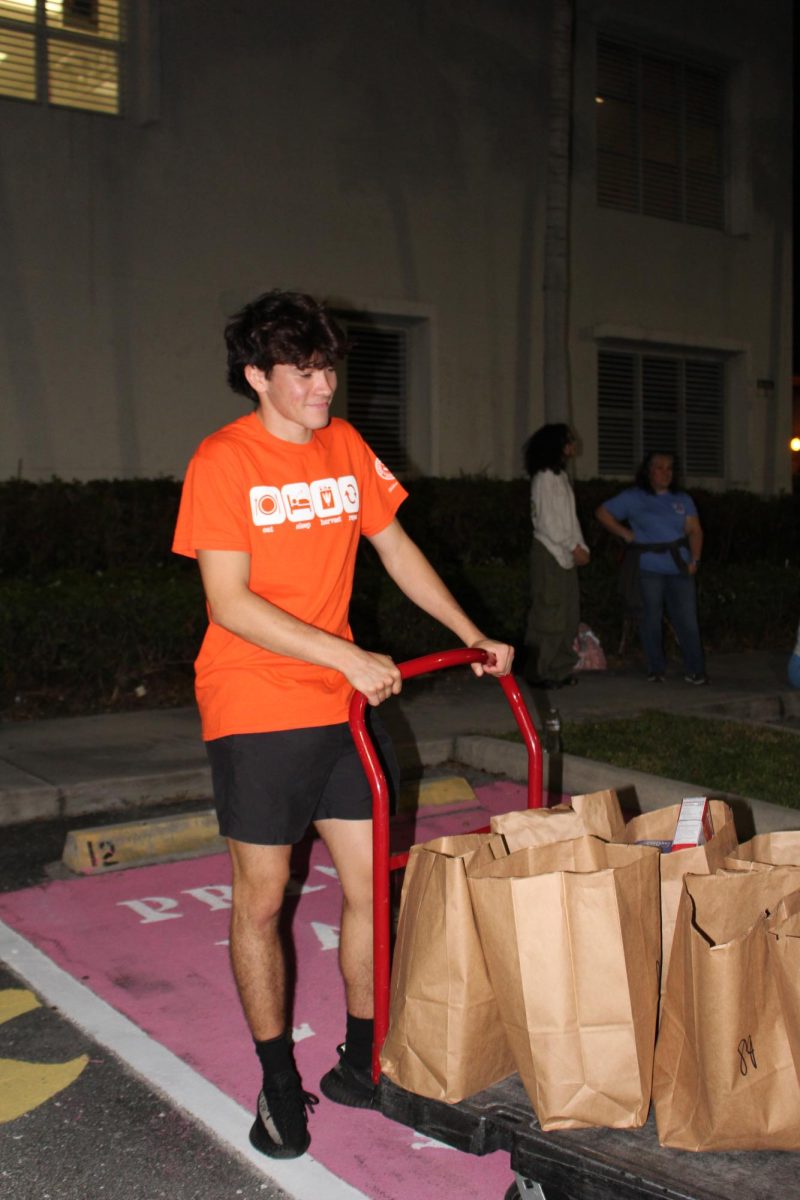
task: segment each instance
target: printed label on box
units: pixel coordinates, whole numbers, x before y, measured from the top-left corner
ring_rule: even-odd
[[[710,841],[714,833],[708,797],[690,797],[682,801],[672,845],[671,852],[698,846]]]

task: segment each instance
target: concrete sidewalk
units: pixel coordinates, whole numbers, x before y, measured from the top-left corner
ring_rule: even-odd
[[[210,778],[195,708],[181,708],[0,725],[0,825],[102,812],[124,812],[131,807],[185,799],[210,800]],[[677,673],[662,684],[650,684],[635,668],[580,674],[578,686],[545,694],[522,688],[538,728],[548,704],[557,705],[562,721],[633,714],[648,708],[707,717],[733,716],[758,722],[785,722],[800,728],[800,693],[789,688],[785,672],[787,656],[756,652],[713,656],[708,663],[710,687],[688,686]],[[473,767],[523,779],[526,768],[524,750],[512,743],[497,742],[496,735],[515,730],[515,719],[494,679],[476,679],[468,668],[458,668],[406,683],[403,694],[382,707],[382,715],[393,736],[405,772],[455,759]],[[634,787],[641,809],[669,803],[702,787],[702,781],[666,781],[564,755],[550,784],[552,790],[589,791],[604,787]],[[757,802],[757,831],[800,826],[800,813]]]

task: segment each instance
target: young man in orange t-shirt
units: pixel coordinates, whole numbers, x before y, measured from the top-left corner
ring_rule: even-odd
[[[255,411],[206,438],[191,461],[184,485],[173,550],[198,559],[210,621],[196,665],[198,699],[210,761],[220,830],[228,841],[233,877],[230,952],[238,992],[264,1074],[250,1141],[266,1155],[291,1158],[308,1148],[307,1110],[317,1099],[302,1089],[287,1031],[284,955],[278,928],[293,846],[312,824],[329,850],[344,890],[339,955],[347,1002],[346,1033],[337,1064],[321,1079],[321,1091],[334,1102],[369,1108],[375,1095],[370,1073],[372,1030],[371,794],[347,727],[348,704],[355,688],[375,707],[402,688],[400,672],[389,656],[364,650],[353,642],[347,618],[359,536],[370,539],[389,575],[412,600],[470,646],[485,648],[494,658],[476,673],[506,674],[512,665],[512,647],[483,637],[395,517],[406,492],[348,423],[329,416],[336,385],[335,362],[346,353],[346,338],[324,307],[305,294],[271,292],[246,305],[226,326],[229,386],[254,402]],[[392,761],[391,746],[378,728],[385,759]]]

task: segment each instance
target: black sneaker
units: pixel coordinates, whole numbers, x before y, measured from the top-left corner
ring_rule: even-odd
[[[648,683],[649,682],[661,683],[664,682],[664,674],[657,672],[650,672],[647,676]]]
[[[687,674],[684,676],[685,682],[695,686],[703,686],[708,684],[708,677],[704,674]]]
[[[318,1102],[318,1097],[304,1091],[298,1074],[294,1071],[285,1071],[269,1077],[258,1097],[256,1118],[249,1134],[250,1143],[263,1154],[276,1158],[295,1158],[305,1153],[311,1143],[307,1127],[307,1109],[311,1111]]]
[[[373,1108],[377,1088],[373,1082],[370,1070],[353,1066],[344,1056],[344,1043],[337,1048],[339,1062],[324,1075],[320,1082],[320,1089],[327,1098],[339,1104],[359,1108]]]

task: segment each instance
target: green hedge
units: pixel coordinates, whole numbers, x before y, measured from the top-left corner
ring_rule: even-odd
[[[205,611],[197,571],[191,565],[146,569],[127,568],[103,573],[66,572],[45,582],[26,580],[0,581],[0,712],[6,716],[48,715],[191,702],[191,666],[205,629]],[[800,569],[751,564],[746,567],[707,567],[699,584],[700,614],[706,646],[714,649],[775,648],[790,651],[800,608]],[[456,644],[438,625],[405,599],[380,569],[363,562],[357,575],[352,608],[353,628],[361,644],[391,653],[399,660]],[[448,583],[479,624],[492,634],[519,643],[527,611],[529,578],[524,563],[509,567],[472,564],[444,571]],[[622,613],[617,594],[617,572],[600,557],[581,572],[582,616],[599,635],[608,655],[617,653],[622,633]]]
[[[180,495],[180,484],[171,478],[149,480],[96,480],[83,483],[54,480],[42,483],[13,480],[0,484],[0,544],[2,548],[2,577],[42,578],[67,570],[104,571],[127,567],[151,567],[168,564],[172,559],[170,549]]]
[[[17,480],[0,486],[0,534],[3,546],[3,572],[0,576],[0,713],[6,716],[49,715],[155,704],[190,703],[192,666],[205,626],[205,610],[196,566],[169,553],[180,485],[167,479],[151,481],[28,484]],[[696,496],[707,538],[698,582],[701,625],[706,645],[713,649],[764,648],[791,650],[800,609],[799,511],[794,496],[763,500],[743,492],[720,496]],[[531,537],[526,480],[419,479],[402,514],[403,522],[476,621],[490,633],[519,643],[528,605],[528,557]],[[406,659],[454,642],[403,597],[380,569],[367,543],[359,556],[351,618],[357,638],[365,645]],[[619,546],[600,529],[591,514],[616,489],[603,480],[577,484],[578,505],[594,558],[580,573],[583,617],[599,635],[608,654],[616,653],[624,629],[617,590]]]
[[[0,483],[1,578],[45,578],[66,570],[104,571],[128,567],[153,568],[174,562],[170,548],[180,494],[180,482],[167,478],[151,480],[99,480],[82,483],[57,480],[41,483],[13,480]],[[500,481],[475,476],[452,479],[422,478],[410,485],[411,495],[401,512],[404,525],[438,567],[515,563],[527,559],[531,536],[527,480]],[[693,492],[706,534],[705,561],[722,564],[768,562],[775,565],[800,564],[800,493],[765,499],[743,491],[720,493]],[[595,508],[620,488],[604,480],[588,480],[575,483],[577,506],[585,534],[593,548],[614,558],[616,547],[593,518]]]
[[[48,581],[16,580],[0,582],[0,651],[1,673],[0,708],[6,715],[93,711],[134,703],[153,692],[159,704],[170,698],[164,693],[175,687],[182,700],[191,696],[182,681],[191,679],[191,666],[205,626],[204,602],[196,569],[154,568],[149,570],[128,568],[94,573],[71,571],[52,577]],[[136,688],[146,690],[137,697]]]
[[[369,648],[388,652],[400,660],[461,644],[457,640],[407,599],[379,568],[362,567],[357,574],[351,613],[354,634],[359,642]],[[447,584],[478,625],[491,635],[516,643],[520,641],[528,606],[528,572],[524,565],[505,567],[497,565],[466,565],[457,569],[445,568],[442,573]]]

